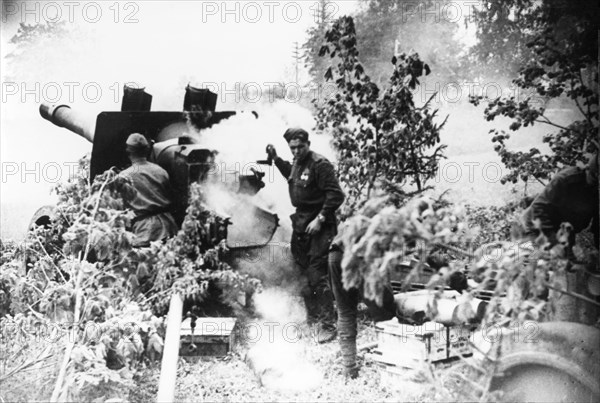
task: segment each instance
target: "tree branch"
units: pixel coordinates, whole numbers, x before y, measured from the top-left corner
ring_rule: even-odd
[[[56,265],[45,248],[40,239],[37,235],[36,238],[36,239],[40,246],[44,252],[46,256],[50,261],[51,262],[53,267],[54,267],[61,277],[64,283],[67,283],[67,281],[64,277],[61,271]],[[44,271],[44,275],[46,276],[47,279],[47,276]]]
[[[110,179],[110,176],[107,175],[107,177],[101,186],[98,194],[98,198],[94,207],[93,213],[92,213],[88,231],[88,238],[85,250],[83,257],[83,260],[87,260],[91,247],[90,236],[89,231],[91,230],[92,226],[95,221],[95,218],[98,212],[103,191]]]
[[[534,120],[535,122],[547,124],[564,130],[579,133],[578,131],[571,128],[565,127],[552,122],[545,116],[544,115],[540,115],[540,117],[544,118],[544,120],[540,120],[538,119]]]
[[[580,112],[588,122],[589,124],[593,126],[593,124],[589,115],[585,113],[578,100],[579,99],[574,99],[574,101],[577,107]],[[588,106],[588,113],[589,111],[589,104]]]
[[[416,109],[418,110],[422,110],[427,109],[430,102],[437,94],[438,93],[437,91],[433,93],[433,94],[426,102],[422,107]]]
[[[63,360],[51,398],[51,402],[57,402],[62,389],[67,368],[70,361],[70,357],[75,344],[75,338],[74,338],[68,342]],[[83,275],[83,269],[80,267],[74,288],[74,290],[76,297],[76,301],[74,311],[74,323],[77,324],[80,318],[80,312],[82,301],[82,295],[80,286]]]
[[[0,376],[0,382],[4,381],[10,377],[31,367],[51,357],[53,355],[49,351],[51,346],[49,346],[41,352],[37,359],[31,360],[20,365],[4,375]]]

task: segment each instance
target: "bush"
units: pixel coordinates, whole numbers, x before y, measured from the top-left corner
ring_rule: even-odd
[[[182,228],[175,237],[163,243],[155,242],[148,248],[132,249],[132,233],[128,231],[132,213],[124,208],[135,192],[129,180],[110,170],[98,176],[90,186],[85,178],[73,178],[68,183],[57,187],[59,202],[48,227],[33,228],[22,245],[1,244],[0,299],[3,357],[8,376],[13,377],[39,361],[38,345],[30,343],[32,323],[38,328],[58,331],[50,347],[54,357],[63,357],[60,373],[53,395],[67,400],[106,398],[122,395],[122,388],[131,386],[133,373],[142,361],[159,358],[162,352],[163,319],[159,317],[167,311],[171,293],[178,292],[188,303],[188,307],[206,304],[211,297],[221,298],[220,307],[233,307],[240,292],[251,292],[260,286],[258,280],[237,273],[219,259],[227,251],[217,229],[225,225],[220,218],[204,207],[201,186],[192,186],[189,206]],[[49,395],[40,396],[22,390],[29,398],[47,400]],[[10,354],[17,354],[21,359],[7,360]],[[28,337],[15,337],[14,331],[23,333]],[[85,167],[89,162],[85,158],[80,164]]]

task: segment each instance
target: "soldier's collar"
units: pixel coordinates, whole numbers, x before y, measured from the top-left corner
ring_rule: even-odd
[[[313,153],[312,149],[311,151],[310,149],[302,159],[296,160],[296,164],[303,164],[309,160]]]

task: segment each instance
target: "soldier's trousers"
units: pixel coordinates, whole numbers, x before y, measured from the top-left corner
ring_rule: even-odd
[[[344,288],[342,280],[342,271],[341,264],[343,253],[340,249],[333,247],[328,257],[329,263],[329,273],[332,289],[336,302],[338,318],[337,321],[337,330],[342,356],[343,365],[348,368],[353,368],[356,364],[357,309],[358,303],[362,297],[361,290],[354,288],[348,290]],[[388,320],[394,317],[396,312],[393,294],[391,288],[385,288],[382,307],[378,306],[374,301],[364,300],[365,303],[373,320],[377,321]]]
[[[312,236],[305,233],[294,231],[292,235],[291,246],[291,252],[296,262],[307,279],[307,283],[302,292],[306,307],[309,322],[319,322],[324,328],[335,329],[335,312],[333,304],[333,296],[329,282],[327,263],[328,250],[331,242],[336,233],[336,229],[335,224],[322,224],[321,230]]]

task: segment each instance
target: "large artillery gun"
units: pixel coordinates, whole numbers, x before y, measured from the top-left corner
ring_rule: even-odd
[[[141,133],[154,144],[148,159],[164,168],[169,173],[173,194],[172,213],[178,225],[182,223],[187,209],[191,183],[207,185],[210,175],[216,171],[215,152],[201,143],[202,132],[237,114],[237,111],[215,111],[218,95],[206,89],[198,89],[187,85],[182,111],[150,111],[152,96],[142,88],[125,87],[121,111],[106,111],[98,114],[93,131],[84,119],[67,105],[40,104],[40,113],[43,118],[84,138],[93,144],[90,165],[90,181],[111,167],[124,168],[129,164],[125,143],[130,133]],[[210,229],[223,234],[230,249],[258,248],[269,244],[278,225],[278,216],[259,207],[250,200],[264,185],[262,179],[264,175],[260,170],[251,168],[246,174],[236,173],[234,186],[227,187],[235,203],[228,203],[227,209],[219,211],[226,224],[224,229]],[[49,208],[41,208],[34,217],[31,224],[44,224],[49,222]],[[252,239],[248,238],[247,233],[252,233]],[[256,119],[257,114],[252,112]]]
[[[205,197],[203,201],[223,219],[219,228],[210,228],[209,233],[219,241],[224,239],[229,250],[260,249],[268,245],[280,223],[277,215],[258,206],[253,199],[257,192],[265,186],[258,163],[246,172],[227,172],[226,179],[233,178],[233,183],[220,183],[216,161],[217,150],[209,149],[203,140],[206,130],[239,113],[235,111],[216,111],[217,94],[205,89],[198,89],[187,85],[182,111],[151,111],[152,96],[143,89],[125,87],[120,111],[105,111],[97,115],[94,129],[90,129],[85,119],[67,105],[40,104],[40,113],[43,118],[80,136],[92,143],[89,178],[91,182],[99,175],[111,168],[124,169],[130,164],[126,151],[126,139],[133,133],[141,133],[153,144],[147,160],[158,164],[168,172],[172,190],[172,213],[177,224],[181,227],[189,202],[190,190],[193,184],[199,184]],[[174,292],[170,302],[162,364],[158,401],[173,401],[176,369],[180,346],[179,342],[184,304],[182,296]],[[45,225],[51,222],[52,208],[47,206],[40,209],[34,216],[30,225]],[[209,204],[210,194],[228,198],[225,202],[217,206]],[[252,112],[253,117],[258,118],[258,114]],[[231,148],[231,143],[223,146]]]

